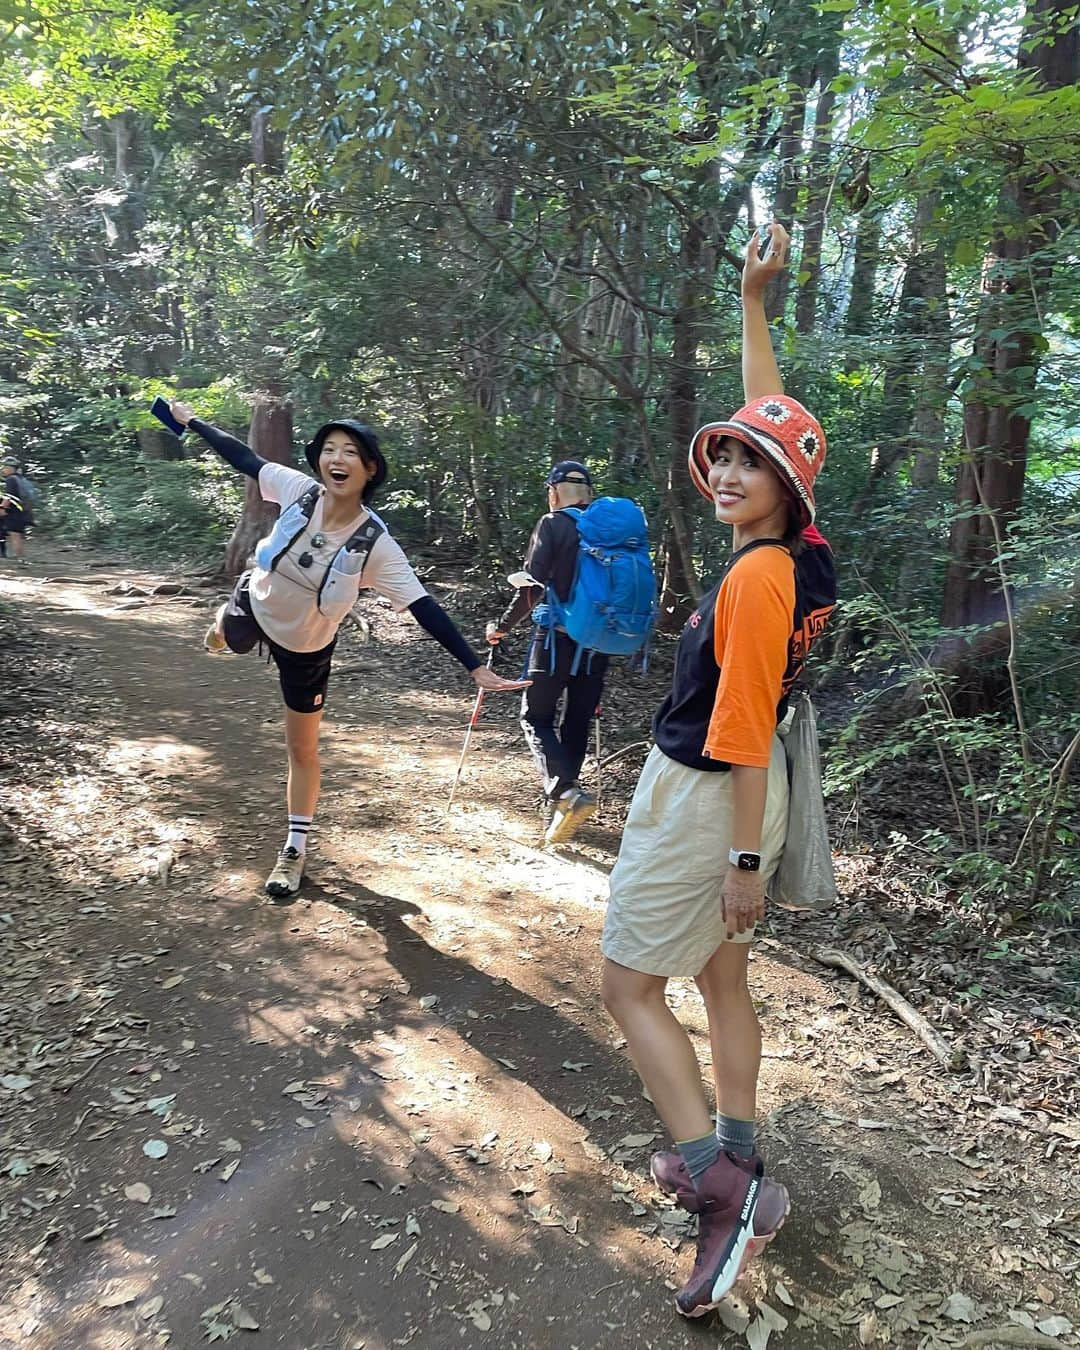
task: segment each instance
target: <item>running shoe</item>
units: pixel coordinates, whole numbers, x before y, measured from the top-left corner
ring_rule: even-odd
[[[224,638],[219,632],[215,622],[209,626],[204,636],[203,644],[206,651],[212,654],[217,654],[223,652],[227,645]]]
[[[567,842],[575,834],[582,824],[594,814],[597,808],[595,796],[579,788],[574,788],[568,796],[559,798],[555,803],[552,818],[544,837],[546,845]]]
[[[204,648],[211,654],[217,654],[226,650],[227,644],[219,628],[225,607],[223,604],[215,614],[214,619],[206,631],[203,641]]]
[[[680,1188],[677,1197],[679,1206],[699,1216],[696,1259],[690,1278],[676,1296],[676,1309],[685,1317],[699,1317],[715,1307],[731,1289],[747,1262],[759,1253],[774,1235],[774,1231],[765,1231],[757,1212],[763,1186],[763,1177],[749,1174],[731,1154],[723,1153],[699,1179],[697,1187]]]
[[[296,894],[300,888],[303,874],[305,859],[294,847],[286,846],[281,850],[276,863],[265,884],[265,890],[268,895],[275,898],[284,898]]]
[[[758,1236],[773,1236],[782,1226],[790,1211],[790,1197],[786,1187],[766,1176],[763,1159],[756,1153],[749,1158],[731,1154],[732,1161],[749,1176],[755,1176],[762,1181],[755,1216],[755,1228]],[[675,1195],[681,1190],[693,1190],[684,1160],[677,1151],[655,1153],[650,1161],[650,1172],[658,1188],[666,1194]]]

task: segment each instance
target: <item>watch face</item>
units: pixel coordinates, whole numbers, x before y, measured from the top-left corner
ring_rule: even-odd
[[[738,860],[738,868],[741,870],[754,871],[758,871],[760,867],[760,858],[757,854],[741,853]]]

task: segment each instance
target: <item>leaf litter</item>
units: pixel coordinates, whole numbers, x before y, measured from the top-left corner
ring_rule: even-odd
[[[903,1037],[870,1011],[877,1037],[835,1036],[843,1009],[806,1017],[801,1009],[766,1008],[766,1024],[777,1060],[819,1066],[830,1059],[853,1086],[854,1102],[828,1115],[779,1117],[801,1146],[825,1157],[850,1157],[843,1132],[860,1133],[866,1155],[836,1182],[845,1188],[839,1210],[826,1209],[809,1230],[851,1275],[839,1295],[806,1289],[790,1272],[774,1289],[775,1302],[798,1314],[793,1323],[870,1345],[919,1336],[927,1347],[960,1343],[994,1318],[1049,1338],[1068,1338],[1074,1323],[1055,1307],[1077,1229],[1077,1215],[1034,1187],[1026,1205],[1009,1182],[1016,1139],[1025,1158],[1065,1168],[1075,1159],[1077,1127],[1062,1114],[1068,1108],[1069,1070],[1062,1067],[1069,1029],[1048,1004],[1037,1004],[1026,985],[1015,999],[963,1024],[974,1066],[970,1080],[950,1082],[917,1060],[908,1061]],[[94,1043],[41,1051],[36,1066],[30,1053],[0,1063],[0,1098],[6,1109],[36,1104],[42,1085],[75,1086],[89,1068],[93,1084],[108,1083],[110,1055],[118,1073],[161,1080],[167,1050],[155,1049],[143,1023],[126,1023],[111,1009],[120,975],[142,971],[158,957],[125,949],[109,961],[93,987],[105,995],[78,993],[89,1015],[79,1034]],[[586,1164],[613,1173],[611,1194],[643,1231],[677,1232],[680,1224],[661,1221],[670,1212],[639,1204],[632,1182],[620,1180],[645,1166],[642,1154],[654,1144],[651,1113],[633,1105],[612,1114],[601,1098],[581,1103],[596,1135],[580,1141]],[[76,1129],[81,1142],[119,1134],[133,1114],[148,1112],[163,1122],[155,1141],[165,1147],[201,1128],[199,1121],[184,1122],[163,1082],[154,1095],[97,1092],[81,1108]],[[895,953],[890,978],[937,1021],[941,995],[934,976],[941,948],[911,944]],[[937,1186],[913,1186],[924,1210],[904,1209],[896,1185],[881,1185],[892,1161],[887,1152],[912,1146],[912,1176],[922,1170]],[[53,1162],[34,1162],[37,1149],[1,1140],[0,1174],[22,1186],[42,1170],[61,1165],[62,1151],[50,1150]],[[846,940],[864,961],[881,935],[866,904],[857,898],[844,920]],[[289,1083],[306,1127],[313,1130],[329,1109],[324,1088],[307,1078]],[[970,1250],[942,1255],[923,1239],[937,1212],[951,1225],[964,1221]],[[582,1046],[568,1044],[562,1072],[581,1077],[578,1094],[608,1073],[594,1050],[592,1063],[580,1057]],[[163,1204],[136,1214],[152,1200],[119,1176],[114,1184],[131,1202],[129,1223],[176,1216],[177,1205]],[[99,1209],[83,1208],[77,1235],[90,1242],[117,1229],[106,1198],[98,1197]],[[169,984],[174,1009],[191,1002],[195,967],[188,961],[156,985]],[[83,885],[81,909],[87,921],[107,921],[111,904],[107,888]],[[777,1345],[790,1337],[759,1304],[742,1328]],[[239,1332],[253,1316],[224,1304],[211,1319],[218,1339]],[[563,1196],[535,1207],[524,1221],[559,1228],[568,1209]],[[189,1022],[173,1055],[198,1053],[200,1035]],[[494,1152],[483,1140],[463,1150],[472,1163]],[[532,1066],[511,1041],[505,1067]],[[554,1161],[554,1148],[545,1156],[528,1154],[536,1175]],[[480,1321],[492,1325],[498,1304],[479,1300]],[[419,1235],[396,1260],[416,1263]],[[975,1185],[960,1186],[948,1170],[965,1169]],[[431,1208],[460,1213],[457,1201],[432,1201]],[[184,855],[177,850],[170,885],[183,873]],[[16,981],[33,963],[20,956],[13,968]],[[1037,1294],[1043,1308],[1035,1308],[1033,1277],[1050,1282]],[[976,1320],[946,1315],[971,1311],[961,1298],[971,1299]],[[232,1139],[218,1145],[219,1155],[238,1152]],[[372,1069],[372,1076],[392,1082],[401,1075]],[[892,1136],[885,1150],[872,1150],[880,1136]],[[156,1300],[133,1303],[136,1317]],[[975,1281],[958,1280],[969,1262]],[[779,1243],[756,1269],[767,1269]],[[529,1014],[532,1002],[508,1006]],[[828,1133],[815,1134],[821,1119],[828,1121]],[[867,1165],[883,1170],[880,1178],[866,1172]],[[862,996],[848,992],[846,998],[858,1006]],[[781,1151],[772,1138],[768,1156]]]

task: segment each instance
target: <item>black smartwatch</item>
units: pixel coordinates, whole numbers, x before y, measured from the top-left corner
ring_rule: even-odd
[[[732,848],[729,851],[729,863],[740,870],[754,872],[759,871],[761,866],[761,857],[759,853],[743,851]]]

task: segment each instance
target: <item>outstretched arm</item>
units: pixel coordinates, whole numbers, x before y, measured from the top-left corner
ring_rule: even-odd
[[[772,394],[783,394],[784,386],[773,349],[771,335],[764,307],[764,293],[769,282],[782,271],[786,263],[790,239],[784,227],[776,221],[766,227],[771,241],[764,259],[760,255],[760,240],[756,231],[747,246],[742,277],[743,330],[742,365],[744,396],[747,402]]]
[[[195,417],[192,409],[186,404],[175,400],[170,403],[170,410],[177,421],[195,431],[228,463],[242,473],[257,480],[261,469],[267,462],[242,441]]]
[[[497,692],[524,688],[530,681],[510,681],[498,676],[481,661],[448,615],[430,595],[425,595],[408,606],[416,621],[468,670],[478,686],[486,690]]]

